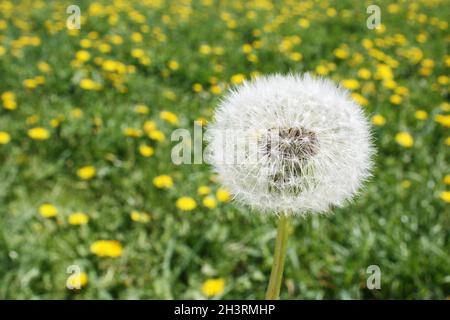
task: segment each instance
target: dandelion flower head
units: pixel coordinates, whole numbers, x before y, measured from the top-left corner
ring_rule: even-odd
[[[374,149],[371,142],[370,126],[361,108],[351,97],[348,91],[335,85],[332,81],[306,75],[276,75],[260,77],[234,88],[224,97],[216,111],[214,121],[207,127],[206,138],[208,142],[207,161],[212,164],[222,183],[235,199],[251,206],[261,212],[305,214],[326,212],[334,206],[341,207],[356,194],[370,174]]]

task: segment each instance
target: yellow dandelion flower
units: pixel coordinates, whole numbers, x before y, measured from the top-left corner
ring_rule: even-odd
[[[448,203],[450,203],[450,191],[444,191],[439,194],[439,195],[442,200]]]
[[[135,112],[139,114],[148,114],[150,110],[148,106],[141,104],[135,106],[134,111]]]
[[[158,141],[160,142],[165,140],[165,136],[164,133],[158,130],[153,130],[149,132],[148,137],[153,140]]]
[[[201,289],[202,292],[204,296],[211,297],[216,296],[221,294],[224,292],[225,284],[225,280],[221,278],[217,278],[219,279],[209,279],[204,282]]]
[[[415,115],[415,118],[419,120],[426,120],[428,117],[428,115],[426,111],[422,110],[417,110],[414,115]]]
[[[179,69],[180,68],[180,64],[175,60],[171,60],[168,62],[168,66],[170,70],[175,71]]]
[[[212,85],[210,89],[211,93],[213,93],[215,95],[219,95],[222,91],[221,87],[218,85]]]
[[[143,126],[144,131],[148,134],[153,131],[156,130],[156,123],[154,121],[150,120],[147,121],[146,120]]]
[[[244,75],[241,73],[237,74],[236,74],[231,77],[231,82],[236,85],[241,84],[245,79],[245,75]]]
[[[145,55],[145,53],[143,49],[136,48],[131,51],[131,56],[138,59],[143,58]]]
[[[189,197],[180,197],[176,202],[176,207],[181,210],[184,211],[190,211],[196,208],[197,207],[197,203],[196,202],[193,198]]]
[[[202,84],[198,83],[195,83],[192,87],[193,91],[197,93],[201,92],[202,90],[203,92],[203,88]]]
[[[336,48],[333,52],[336,57],[340,59],[347,59],[349,56],[349,52],[347,48],[345,47],[339,47],[341,48]]]
[[[116,240],[98,240],[93,243],[90,248],[91,253],[92,253],[100,257],[107,257],[116,258],[121,256],[123,251],[123,250],[122,246],[120,242]]]
[[[227,190],[223,188],[219,188],[216,193],[216,196],[219,201],[223,202],[227,202],[231,200],[231,196],[228,190]]]
[[[326,14],[330,17],[332,17],[336,16],[337,12],[338,11],[334,8],[329,8],[326,10]]]
[[[434,117],[434,120],[439,123],[445,127],[450,127],[450,115],[445,115],[439,114]]]
[[[34,80],[37,85],[41,85],[45,84],[46,80],[47,79],[43,76],[36,76],[34,79]]]
[[[392,104],[397,105],[399,105],[402,101],[403,100],[402,97],[396,94],[392,95],[391,95],[389,100]]]
[[[116,62],[112,60],[106,60],[102,62],[102,69],[108,72],[114,72],[118,66]]]
[[[427,59],[429,58],[422,60],[421,65],[422,66],[426,68],[433,68],[435,66],[435,62],[431,59]]]
[[[81,62],[85,62],[89,61],[91,56],[89,52],[85,50],[81,50],[77,52],[76,51],[75,59]]]
[[[204,126],[207,125],[208,121],[207,119],[203,117],[200,117],[196,119],[195,122],[196,124],[200,126]]]
[[[143,41],[143,35],[138,32],[133,32],[131,35],[131,40],[134,42],[139,43]]]
[[[386,122],[386,118],[381,115],[377,114],[372,117],[372,123],[377,126],[383,126]]]
[[[107,53],[111,52],[112,48],[109,44],[105,43],[102,43],[98,46],[98,50],[103,53]]]
[[[166,121],[173,125],[174,125],[178,124],[178,120],[179,122],[177,115],[169,111],[161,111],[160,113],[160,117],[161,119]]]
[[[367,106],[368,104],[368,100],[362,95],[358,93],[352,93],[351,96],[359,105],[363,106]]]
[[[89,216],[87,214],[80,212],[76,212],[71,214],[70,213],[68,220],[69,224],[74,225],[82,225],[87,224],[89,220]]]
[[[17,109],[17,102],[14,100],[11,99],[7,100],[3,100],[3,107],[8,110],[13,110]]]
[[[66,287],[70,290],[76,290],[80,289],[84,287],[88,284],[88,277],[86,273],[84,272],[80,272],[82,273],[76,273],[69,276],[66,282]]]
[[[83,116],[83,112],[82,110],[78,108],[75,108],[70,111],[70,116],[75,119],[79,119]]]
[[[82,89],[87,90],[98,90],[102,87],[101,86],[100,84],[96,82],[91,79],[82,79],[79,84]]]
[[[444,102],[440,104],[439,107],[442,111],[447,112],[449,112],[450,110],[450,103],[446,102]]]
[[[359,82],[355,79],[345,79],[341,82],[344,87],[350,90],[354,90],[359,88],[360,86]]]
[[[11,141],[11,137],[9,133],[2,131],[0,131],[0,145],[5,145],[9,143]]]
[[[112,35],[110,39],[111,43],[115,45],[121,45],[123,42],[123,38],[119,35]]]
[[[150,221],[151,217],[148,213],[136,211],[137,210],[133,210],[130,214],[130,217],[132,221],[143,223],[146,223]]]
[[[393,90],[391,89],[396,89],[397,85],[396,81],[395,81],[392,79],[387,79],[383,81],[382,84],[385,88],[389,89]]]
[[[202,196],[207,195],[211,193],[211,189],[207,186],[200,186],[197,190],[198,195]]]
[[[449,174],[445,176],[443,180],[444,184],[449,185],[450,185],[450,174]]]
[[[403,180],[401,183],[402,188],[406,189],[410,188],[412,183],[411,182],[410,180]]]
[[[154,149],[150,146],[143,144],[142,143],[139,147],[139,151],[142,156],[145,157],[151,157],[154,153]]]
[[[414,144],[414,140],[412,136],[407,132],[400,132],[396,134],[395,139],[398,144],[406,148],[409,148],[413,146]]]
[[[300,18],[302,19],[299,19],[298,24],[300,27],[305,29],[309,28],[310,24],[309,20],[304,18]]]
[[[26,121],[28,125],[29,124],[32,125],[37,123],[39,120],[39,116],[37,115],[34,115],[27,117]]]
[[[252,45],[247,43],[245,45],[244,43],[241,47],[242,52],[246,53],[247,54],[251,53],[253,49]]]
[[[443,76],[439,76],[437,80],[437,82],[441,85],[446,85],[450,82],[449,81],[450,78],[447,76],[441,75]]]
[[[217,202],[214,197],[210,196],[208,196],[204,198],[202,202],[204,206],[210,209],[213,209],[217,207]]]
[[[134,138],[138,138],[142,136],[142,131],[139,129],[133,128],[129,128],[129,127],[124,129],[123,134],[128,137]]]
[[[396,94],[405,96],[409,94],[409,89],[407,87],[401,86],[399,86],[395,88],[395,92]]]
[[[212,49],[209,45],[205,44],[202,44],[199,48],[199,53],[203,55],[207,55],[211,54],[212,50]]]
[[[77,170],[77,175],[80,179],[85,180],[89,180],[95,177],[96,173],[96,168],[93,166],[85,166]]]
[[[28,135],[31,139],[36,140],[45,140],[49,139],[50,135],[49,131],[47,129],[39,127],[37,127],[29,130],[28,131]]]
[[[54,118],[49,121],[51,122],[49,122],[51,127],[55,128],[59,127],[59,126],[61,123],[61,119],[55,118]]]
[[[90,48],[92,45],[92,41],[89,39],[84,39],[80,40],[80,45],[81,47],[87,49],[85,48]]]
[[[297,52],[291,52],[289,56],[291,60],[296,61],[294,62],[298,62],[302,60],[303,59],[303,55],[301,53]]]
[[[57,208],[54,206],[50,204],[44,204],[40,206],[38,210],[40,215],[45,218],[51,218],[57,216],[58,212]]]
[[[172,178],[168,175],[159,175],[154,178],[153,181],[154,186],[160,189],[169,189],[173,187],[173,182]]]
[[[393,78],[393,74],[392,70],[390,66],[385,64],[379,64],[376,69],[375,78],[381,80],[391,79]]]
[[[46,73],[50,73],[48,72],[52,71],[52,67],[50,67],[50,66],[47,62],[43,61],[39,61],[37,65],[37,66],[39,70],[40,71]]]
[[[36,81],[34,80],[36,79],[25,79],[23,82],[24,87],[28,89],[33,89],[37,87],[38,85]]]
[[[371,75],[370,69],[369,71],[367,68],[362,68],[358,70],[358,77],[360,77],[362,79],[366,80],[370,79]]]
[[[329,72],[329,68],[326,66],[322,64],[318,65],[315,69],[315,72],[319,75],[327,75]]]

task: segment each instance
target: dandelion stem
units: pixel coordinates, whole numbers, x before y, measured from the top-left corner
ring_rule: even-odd
[[[266,294],[266,300],[275,300],[279,298],[279,296],[283,275],[284,265],[286,253],[288,238],[288,234],[289,220],[287,215],[283,214],[279,218],[277,230],[277,235],[275,245],[274,257],[272,267],[269,283]]]

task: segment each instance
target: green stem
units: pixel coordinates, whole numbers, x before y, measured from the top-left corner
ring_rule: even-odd
[[[284,214],[280,216],[278,223],[277,233],[274,256],[270,278],[269,283],[266,294],[266,300],[275,300],[279,298],[279,296],[283,275],[284,265],[286,253],[288,238],[288,229],[289,225],[288,220],[289,220],[287,215]]]

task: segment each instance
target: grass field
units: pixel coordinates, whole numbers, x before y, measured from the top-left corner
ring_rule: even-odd
[[[349,89],[371,119],[377,152],[374,175],[354,203],[329,215],[294,219],[287,257],[282,299],[361,298],[444,298],[450,297],[450,172],[448,164],[450,141],[449,67],[449,1],[376,1],[381,10],[381,25],[376,30],[366,27],[368,1],[182,0],[178,1],[148,0],[82,1],[1,0],[0,11],[0,298],[75,299],[143,298],[240,299],[263,298],[270,271],[276,224],[275,218],[262,216],[234,204],[207,165],[174,165],[171,160],[171,132],[177,128],[193,129],[195,119],[206,124],[220,98],[232,84],[266,73],[306,72],[329,77]],[[367,266],[379,265],[381,273],[381,290],[366,289]],[[81,29],[68,30],[66,7],[75,4],[81,9]],[[75,279],[68,272],[71,266],[79,266],[81,289],[68,289],[65,284]]]

